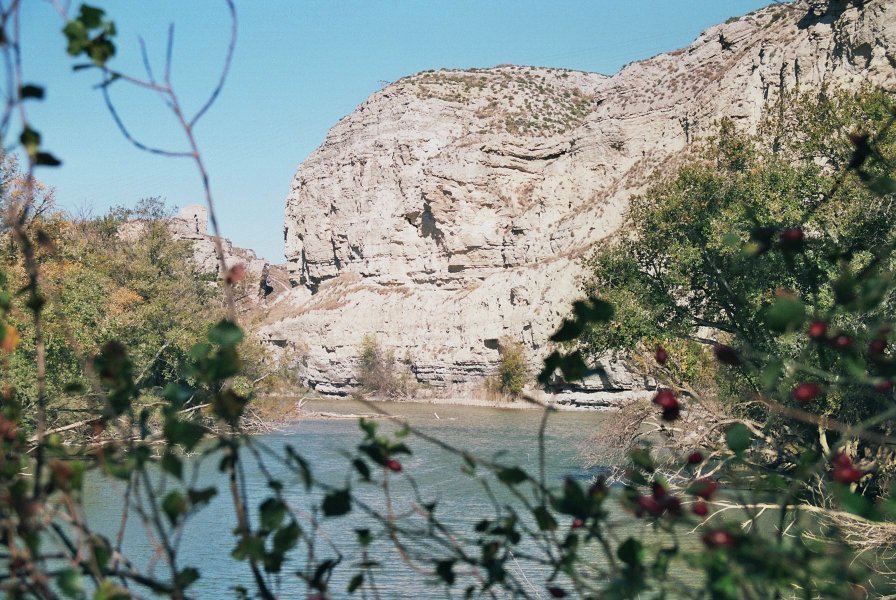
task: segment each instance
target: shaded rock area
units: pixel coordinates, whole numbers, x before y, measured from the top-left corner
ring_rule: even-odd
[[[896,2],[873,0],[862,3],[802,1],[769,7],[704,31],[689,47],[630,64],[613,76],[554,69],[506,65],[487,69],[432,71],[403,78],[377,92],[331,129],[325,142],[300,165],[286,203],[284,233],[289,289],[265,315],[259,333],[276,348],[302,348],[302,379],[322,394],[347,394],[356,387],[355,367],[362,340],[369,334],[406,361],[418,382],[447,393],[472,389],[495,370],[499,357],[497,340],[507,337],[524,343],[533,366],[552,349],[547,340],[578,295],[583,271],[581,260],[597,242],[619,231],[630,197],[645,188],[649,173],[679,157],[693,142],[713,132],[718,119],[728,117],[747,130],[755,128],[765,105],[789,90],[828,86],[891,85],[896,79]],[[608,359],[605,376],[564,391],[571,403],[624,401],[651,385]],[[197,232],[197,247],[208,237]],[[265,285],[261,267],[252,267]]]

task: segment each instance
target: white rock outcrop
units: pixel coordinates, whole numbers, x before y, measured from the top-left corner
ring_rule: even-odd
[[[237,304],[241,309],[255,310],[272,299],[275,294],[289,290],[290,286],[283,266],[272,265],[249,249],[234,246],[229,239],[220,238],[226,267],[230,269],[239,264],[244,268],[244,277],[235,287]],[[207,207],[195,204],[186,206],[179,211],[178,215],[168,219],[166,223],[174,239],[187,240],[192,244],[193,259],[201,273],[218,276],[220,269],[215,236],[209,234],[207,229],[208,217]]]
[[[291,290],[268,314],[260,333],[274,345],[305,347],[304,380],[324,393],[345,393],[353,387],[356,359],[363,336],[371,334],[408,361],[417,378],[434,386],[473,385],[496,367],[499,341],[506,336],[527,344],[533,364],[547,351],[546,342],[578,293],[582,258],[595,243],[619,229],[630,196],[643,188],[648,174],[711,130],[718,118],[729,117],[747,129],[755,126],[766,104],[784,90],[830,84],[837,86],[891,85],[896,79],[896,2],[869,0],[860,8],[853,2],[803,2],[775,5],[703,32],[689,47],[629,65],[613,76],[514,65],[463,71],[426,72],[402,79],[374,94],[332,128],[323,144],[300,165],[286,203],[285,240]],[[609,365],[608,375],[591,391],[618,392],[642,388],[645,384],[618,365]]]

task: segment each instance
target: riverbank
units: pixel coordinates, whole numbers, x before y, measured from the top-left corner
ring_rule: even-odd
[[[619,393],[593,394],[586,398],[569,398],[567,394],[551,395],[539,392],[539,397],[522,397],[514,399],[496,400],[469,395],[433,396],[404,399],[387,398],[370,395],[362,397],[336,397],[304,394],[295,396],[284,394],[261,396],[256,401],[262,406],[263,420],[273,429],[285,427],[294,422],[309,419],[383,418],[383,413],[392,414],[395,407],[405,407],[420,411],[430,411],[438,418],[439,407],[464,407],[516,411],[540,411],[549,406],[552,410],[567,412],[616,412],[626,405],[648,397],[649,392],[623,392]]]

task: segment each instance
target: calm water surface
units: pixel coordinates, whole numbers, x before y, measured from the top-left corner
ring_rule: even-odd
[[[538,468],[538,430],[542,415],[540,411],[403,403],[384,403],[379,406],[391,413],[406,418],[412,425],[452,445],[479,456],[517,464],[535,475]],[[241,584],[251,588],[247,565],[232,560],[234,516],[224,480],[217,472],[217,459],[212,457],[196,468],[196,487],[217,484],[221,495],[189,521],[180,543],[181,567],[196,566],[203,576],[192,588],[195,596],[203,598],[233,597],[233,587]],[[494,514],[493,504],[476,479],[461,472],[463,460],[421,439],[407,439],[415,454],[401,459],[405,470],[416,478],[425,501],[439,501],[438,514],[467,533],[482,516]],[[312,464],[316,476],[340,486],[348,474],[347,453],[352,452],[362,438],[356,419],[308,419],[296,423],[280,433],[260,436],[259,441],[278,451],[291,444]],[[551,415],[546,431],[546,475],[549,484],[558,484],[567,476],[587,481],[596,473],[583,468],[579,451],[599,422],[614,418],[612,413],[584,412],[558,412]],[[377,584],[383,598],[449,598],[444,590],[403,565],[390,545],[383,543],[372,546],[370,555],[387,566],[377,572]],[[120,523],[124,491],[122,484],[95,474],[86,482],[85,505],[87,516],[95,529],[113,539]],[[315,554],[321,558],[335,555],[326,539],[345,552],[353,552],[356,527],[377,527],[354,510],[349,518],[323,520],[326,537],[321,537]],[[132,514],[125,530],[125,553],[142,569],[158,559],[141,523]],[[303,597],[305,586],[293,573],[303,564],[298,560],[285,566],[278,585],[281,597]],[[259,501],[271,493],[258,470],[245,472],[250,507],[257,507]],[[331,584],[334,598],[347,597],[346,583],[356,569],[350,568],[357,556],[346,555]],[[308,496],[299,485],[290,485],[286,496],[293,506],[308,510],[319,505],[320,494]],[[363,407],[349,401],[320,401],[310,406],[312,410],[348,413],[370,412]],[[412,493],[401,477],[393,477],[395,511],[408,508]],[[384,510],[383,489],[363,486],[354,488],[377,510]],[[526,566],[526,575],[543,591],[537,570]],[[291,481],[285,470],[270,465],[275,476]],[[394,430],[396,426],[381,421],[383,429]],[[156,568],[163,569],[161,560]]]

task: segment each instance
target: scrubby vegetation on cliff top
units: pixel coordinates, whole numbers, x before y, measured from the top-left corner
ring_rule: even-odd
[[[411,86],[417,96],[424,99],[435,98],[449,102],[469,104],[475,95],[476,116],[483,121],[481,133],[505,132],[510,134],[541,137],[564,133],[582,124],[595,105],[593,95],[566,80],[569,72],[525,67],[502,67],[490,70],[478,69],[467,71],[444,71],[424,72],[401,81],[404,85]]]

